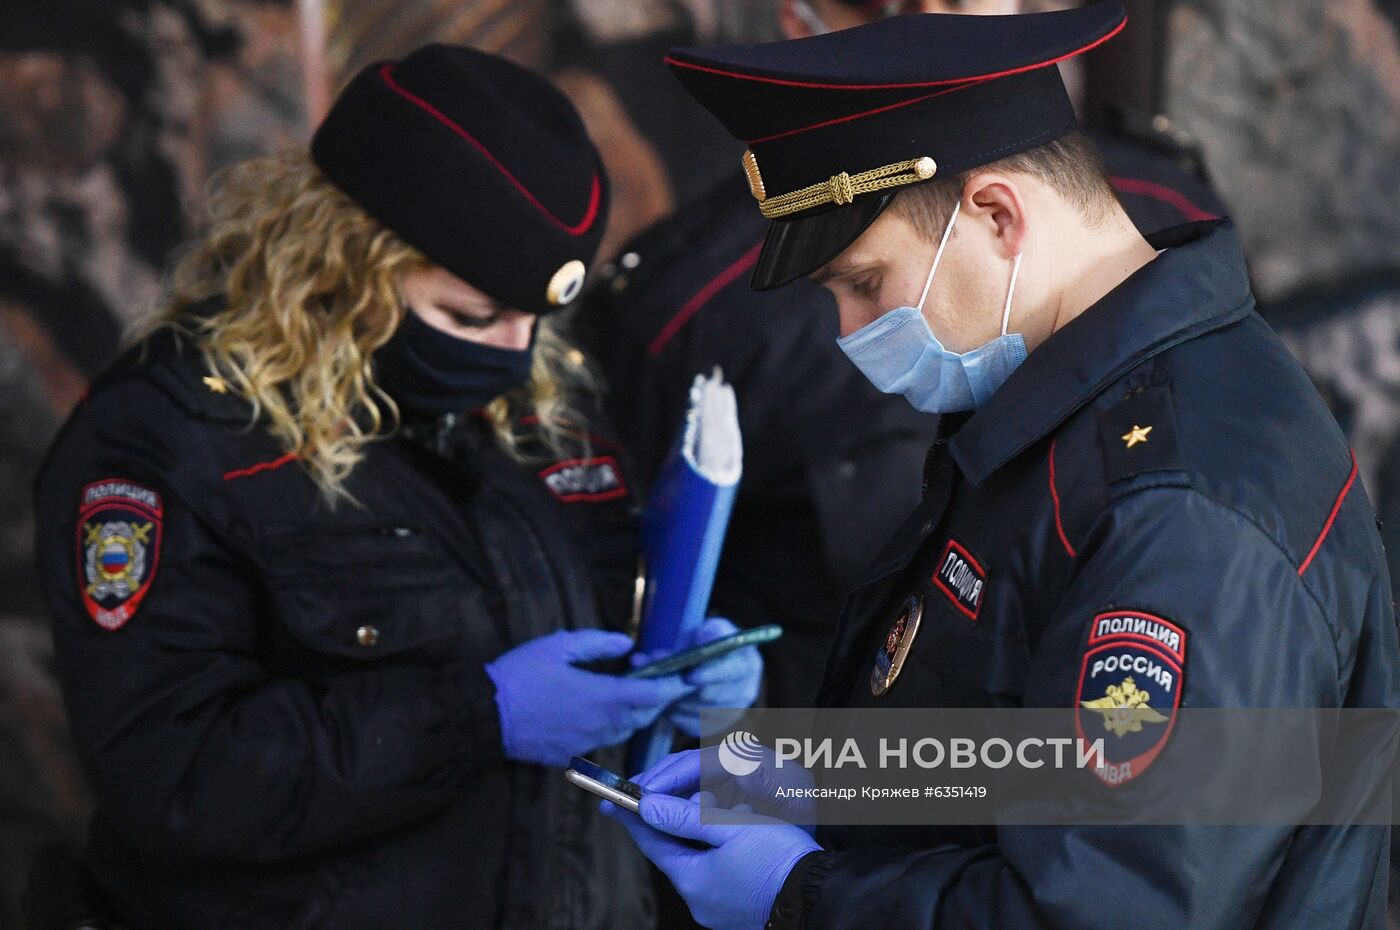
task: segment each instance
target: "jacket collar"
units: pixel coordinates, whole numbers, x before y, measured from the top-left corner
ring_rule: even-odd
[[[968,480],[975,486],[1055,429],[1133,367],[1171,347],[1244,318],[1254,307],[1238,233],[1228,219],[1177,226],[1148,237],[1149,244],[1167,251],[1134,274],[1037,348],[950,442],[950,451]]]

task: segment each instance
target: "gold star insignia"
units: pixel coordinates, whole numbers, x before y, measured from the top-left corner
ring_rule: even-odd
[[[210,375],[202,378],[202,383],[212,392],[219,394],[226,394],[229,388],[227,382],[221,377]]]
[[[1120,438],[1126,443],[1126,447],[1130,449],[1138,444],[1149,442],[1148,438],[1153,429],[1153,426],[1142,427],[1135,424],[1132,430]]]

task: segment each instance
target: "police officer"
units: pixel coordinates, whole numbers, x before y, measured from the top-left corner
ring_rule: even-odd
[[[835,347],[835,309],[829,295],[804,280],[770,293],[747,287],[765,226],[738,172],[683,204],[677,212],[629,242],[581,302],[575,322],[578,335],[605,376],[609,417],[636,464],[639,480],[647,485],[665,461],[686,408],[691,375],[720,366],[735,384],[746,447],[746,472],[732,519],[710,607],[746,627],[776,621],[787,631],[782,647],[768,656],[765,697],[772,706],[804,706],[811,702],[843,597],[859,571],[918,502],[918,473],[937,420],[873,389]],[[1115,191],[1134,222],[1144,233],[1224,213],[1209,186],[1178,164],[1187,155],[1159,133],[1150,142],[1123,134],[1094,133],[1093,143],[1106,160]],[[991,15],[1015,13],[1019,0],[876,0],[782,0],[777,23],[790,39],[822,34],[910,11]]]
[[[704,706],[752,701],[761,669],[755,651],[737,652],[682,677],[634,681],[577,667],[628,652],[626,592],[635,558],[627,476],[608,440],[589,434],[582,372],[542,316],[576,297],[598,242],[608,203],[599,161],[574,111],[548,82],[501,59],[462,48],[429,45],[400,61],[373,64],[348,85],[305,153],[249,162],[223,177],[210,204],[208,231],[176,271],[172,296],[145,339],[97,381],[54,445],[37,485],[39,565],[54,618],[59,673],[77,747],[96,794],[87,871],[112,917],[132,927],[635,927],[652,920],[644,864],[618,829],[552,767],[624,739],[665,712],[683,725]],[[706,639],[734,629],[727,621],[709,621]]]
[[[1145,240],[1126,218],[1075,123],[1056,63],[1111,39],[1125,19],[1117,2],[1038,17],[901,17],[794,43],[672,52],[675,73],[748,149],[750,190],[772,225],[754,274],[760,288],[812,275],[837,296],[844,352],[879,387],[945,418],[925,471],[925,497],[847,603],[818,703],[838,707],[1400,707],[1400,649],[1381,545],[1353,457],[1309,381],[1254,310],[1236,233],[1227,219],[1174,227]],[[727,928],[1103,928],[1382,927],[1387,833],[1385,827],[1005,827],[977,832],[937,827],[883,830],[700,822],[695,753],[666,760],[638,778],[650,790],[638,818],[612,811],[677,887],[703,925]],[[1129,761],[1109,739],[1104,767],[1083,774],[1094,790],[1152,796],[1156,775],[1147,755]],[[1172,670],[1127,684],[1120,670],[1085,660],[1106,649],[1137,664]],[[1152,750],[1171,753],[1166,728]]]

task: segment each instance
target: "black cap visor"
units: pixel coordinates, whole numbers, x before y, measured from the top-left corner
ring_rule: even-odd
[[[860,237],[894,199],[899,191],[886,191],[859,198],[853,203],[819,213],[787,220],[776,220],[771,222],[751,279],[751,289],[759,291],[776,288],[813,273],[835,258]]]

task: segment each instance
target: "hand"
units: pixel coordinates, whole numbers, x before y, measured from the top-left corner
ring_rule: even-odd
[[[684,680],[697,687],[695,691],[668,711],[667,718],[680,730],[695,737],[727,729],[757,698],[762,677],[763,661],[756,646],[745,646],[696,667],[685,674]],[[694,644],[699,645],[739,632],[738,627],[727,619],[715,617],[706,620],[699,629]],[[703,716],[706,732],[702,734],[702,710],[712,711]],[[733,709],[727,714],[714,709]]]
[[[685,900],[695,921],[712,930],[761,930],[767,922],[778,892],[798,860],[821,848],[807,833],[792,825],[747,814],[764,822],[739,824],[702,824],[700,802],[649,792],[642,797],[639,818],[604,800],[600,809],[621,822],[646,856],[662,870]],[[683,840],[699,841],[710,848],[697,848]]]
[[[732,775],[720,764],[718,745],[667,755],[632,780],[646,790],[672,796],[687,797],[702,789],[714,798],[717,805],[738,811],[749,811],[797,825],[810,834],[814,834],[816,803],[809,790],[815,783],[811,773],[797,762],[788,759],[780,767],[773,749],[764,746],[764,756],[757,769],[742,776]]]
[[[572,756],[621,742],[637,730],[652,723],[672,703],[696,689],[676,676],[654,679],[627,679],[578,669],[574,663],[622,656],[632,649],[632,640],[624,634],[593,630],[554,632],[519,645],[486,665],[486,672],[495,684],[504,747],[507,758],[547,765],[566,766]]]

